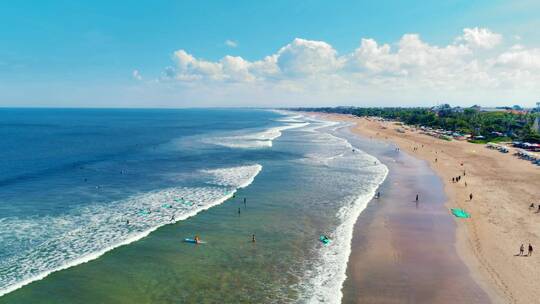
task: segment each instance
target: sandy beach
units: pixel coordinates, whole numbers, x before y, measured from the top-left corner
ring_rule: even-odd
[[[494,303],[534,303],[538,301],[538,284],[540,277],[540,260],[536,252],[530,257],[517,256],[521,243],[525,244],[525,254],[529,243],[538,248],[540,241],[540,213],[528,208],[531,203],[540,204],[540,170],[530,163],[519,159],[510,153],[506,154],[485,148],[485,145],[456,141],[446,141],[421,134],[417,131],[408,130],[404,133],[397,132],[398,125],[390,122],[383,122],[343,115],[323,115],[327,119],[357,123],[351,130],[355,133],[371,138],[392,142],[402,150],[415,157],[426,161],[444,182],[444,189],[447,199],[445,204],[447,208],[463,208],[472,215],[470,219],[454,219],[449,211],[446,216],[452,218],[457,225],[455,246],[460,258],[464,262],[473,278],[483,289]],[[457,183],[452,182],[452,178],[462,175],[461,180]],[[353,248],[352,260],[356,256]],[[428,246],[426,250],[435,249]],[[472,192],[473,200],[469,199]]]

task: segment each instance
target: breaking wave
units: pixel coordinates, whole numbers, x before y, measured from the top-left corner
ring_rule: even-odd
[[[247,187],[263,168],[260,164],[243,166],[199,171],[208,177],[207,186],[197,187],[178,187],[164,189],[131,197],[126,199],[105,204],[93,204],[60,216],[52,216],[21,218],[11,217],[0,219],[0,243],[20,247],[15,250],[8,251],[7,256],[0,259],[0,296],[10,292],[34,281],[42,279],[51,273],[90,261],[117,247],[131,243],[144,237],[161,226],[183,220],[222,203],[234,195],[239,188]]]

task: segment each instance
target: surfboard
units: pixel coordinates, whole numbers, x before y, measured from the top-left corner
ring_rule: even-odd
[[[186,238],[185,237],[184,242],[189,243],[197,244],[197,242],[196,243],[195,239],[190,238]],[[201,241],[198,244],[203,244],[207,242]]]
[[[319,239],[325,246],[330,244],[331,242],[331,240],[327,238],[323,235],[321,235]]]

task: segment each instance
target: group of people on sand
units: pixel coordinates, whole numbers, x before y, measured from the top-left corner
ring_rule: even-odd
[[[461,174],[460,176],[454,177],[452,178],[452,182],[455,183],[459,182],[461,179]]]
[[[535,208],[535,207],[534,203],[531,203],[529,207],[529,209],[530,209],[534,210]],[[540,213],[540,203],[538,203],[538,208],[536,212],[536,213]]]
[[[521,244],[520,248],[519,253],[517,256],[531,256],[533,252],[533,247],[529,242],[528,249],[528,253],[525,255],[524,250],[525,252],[525,248],[524,244]]]
[[[463,172],[463,175],[460,175],[456,177],[452,177],[452,182],[455,183],[459,183],[461,180],[462,176],[464,177],[466,173],[465,174],[465,169]],[[469,199],[471,202],[473,198],[473,194],[471,192],[469,195]],[[467,186],[467,182],[465,180],[464,184],[466,188]],[[461,163],[461,166],[463,166],[463,163]]]

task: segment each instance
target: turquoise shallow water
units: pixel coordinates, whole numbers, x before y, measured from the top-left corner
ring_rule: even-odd
[[[1,297],[0,303],[234,303],[339,302],[354,222],[386,175],[386,168],[370,156],[353,148],[348,142],[332,135],[339,126],[292,115],[276,115],[264,118],[270,121],[267,127],[255,132],[244,132],[242,128],[214,136],[204,136],[201,141],[219,138],[219,149],[235,154],[234,166],[261,166],[261,172],[239,169],[215,172],[209,180],[202,180],[202,184],[224,187],[225,191],[249,184],[227,200],[189,218],[165,225],[139,240],[107,252],[98,258],[52,274]],[[190,173],[206,167],[232,167],[224,162],[231,155],[215,153],[215,159],[205,157],[205,166],[182,171],[167,170],[167,174],[185,182],[203,178]],[[147,198],[149,209],[160,207],[164,190],[175,186],[168,183],[167,188],[160,188],[160,195]],[[213,151],[214,147],[210,145],[200,147],[176,162],[201,157],[201,150]],[[196,245],[183,243],[181,239],[199,234],[206,244]],[[331,247],[323,247],[318,240],[321,233],[329,234],[333,240]],[[269,131],[273,126],[296,126],[281,131],[281,136],[275,137]],[[246,180],[246,176],[255,178],[241,186],[239,180]],[[204,202],[206,198],[192,197],[194,203]],[[251,243],[251,234],[256,234],[257,243]],[[152,225],[162,226],[158,218]],[[178,219],[184,213],[179,210]]]

